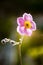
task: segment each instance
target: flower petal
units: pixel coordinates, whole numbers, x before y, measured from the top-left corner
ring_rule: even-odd
[[[30,29],[26,29],[26,34],[27,36],[31,36],[32,35],[32,31]]]
[[[17,20],[17,24],[21,26],[25,25],[24,24],[24,21],[22,17],[18,17]]]
[[[36,23],[33,21],[31,22],[32,24],[31,30],[34,31],[36,30]]]
[[[30,14],[25,13],[24,12],[23,17],[24,20],[33,21],[32,15]]]
[[[17,27],[17,31],[20,35],[24,35],[25,34],[24,29],[24,27],[17,26],[19,27]]]

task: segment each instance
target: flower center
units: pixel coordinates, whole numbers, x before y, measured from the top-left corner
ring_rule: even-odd
[[[25,28],[31,28],[31,26],[32,26],[30,21],[25,21],[24,24]]]

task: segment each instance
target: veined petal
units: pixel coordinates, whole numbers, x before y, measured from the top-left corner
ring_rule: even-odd
[[[36,23],[33,21],[31,22],[32,24],[31,30],[34,31],[36,30]]]
[[[17,24],[21,26],[25,25],[24,24],[24,22],[23,17],[18,17],[17,20]]]
[[[25,34],[24,27],[17,26],[19,27],[17,27],[17,31],[20,35],[24,35]]]
[[[24,33],[28,36],[31,36],[32,34],[32,30],[28,29],[26,29],[26,33]]]
[[[23,19],[29,21],[33,21],[32,15],[30,14],[24,13],[23,15]]]

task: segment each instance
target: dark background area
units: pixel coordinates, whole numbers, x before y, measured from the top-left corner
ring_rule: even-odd
[[[43,13],[43,0],[1,0],[0,3],[0,14],[6,14],[7,15],[12,14],[19,15],[21,13],[26,12],[39,13]]]

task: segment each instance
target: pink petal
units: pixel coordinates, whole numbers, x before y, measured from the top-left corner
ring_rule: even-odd
[[[17,31],[20,35],[24,35],[25,34],[24,29],[24,27],[17,26],[19,27],[17,27]]]
[[[36,23],[33,21],[31,22],[32,24],[31,30],[34,31],[36,30]]]
[[[25,13],[24,12],[23,17],[24,20],[33,21],[32,15],[30,14]]]
[[[28,36],[31,36],[32,35],[32,31],[30,29],[26,29],[26,33],[24,33]]]
[[[17,20],[17,24],[21,26],[25,25],[24,24],[24,21],[22,17],[18,17]]]

